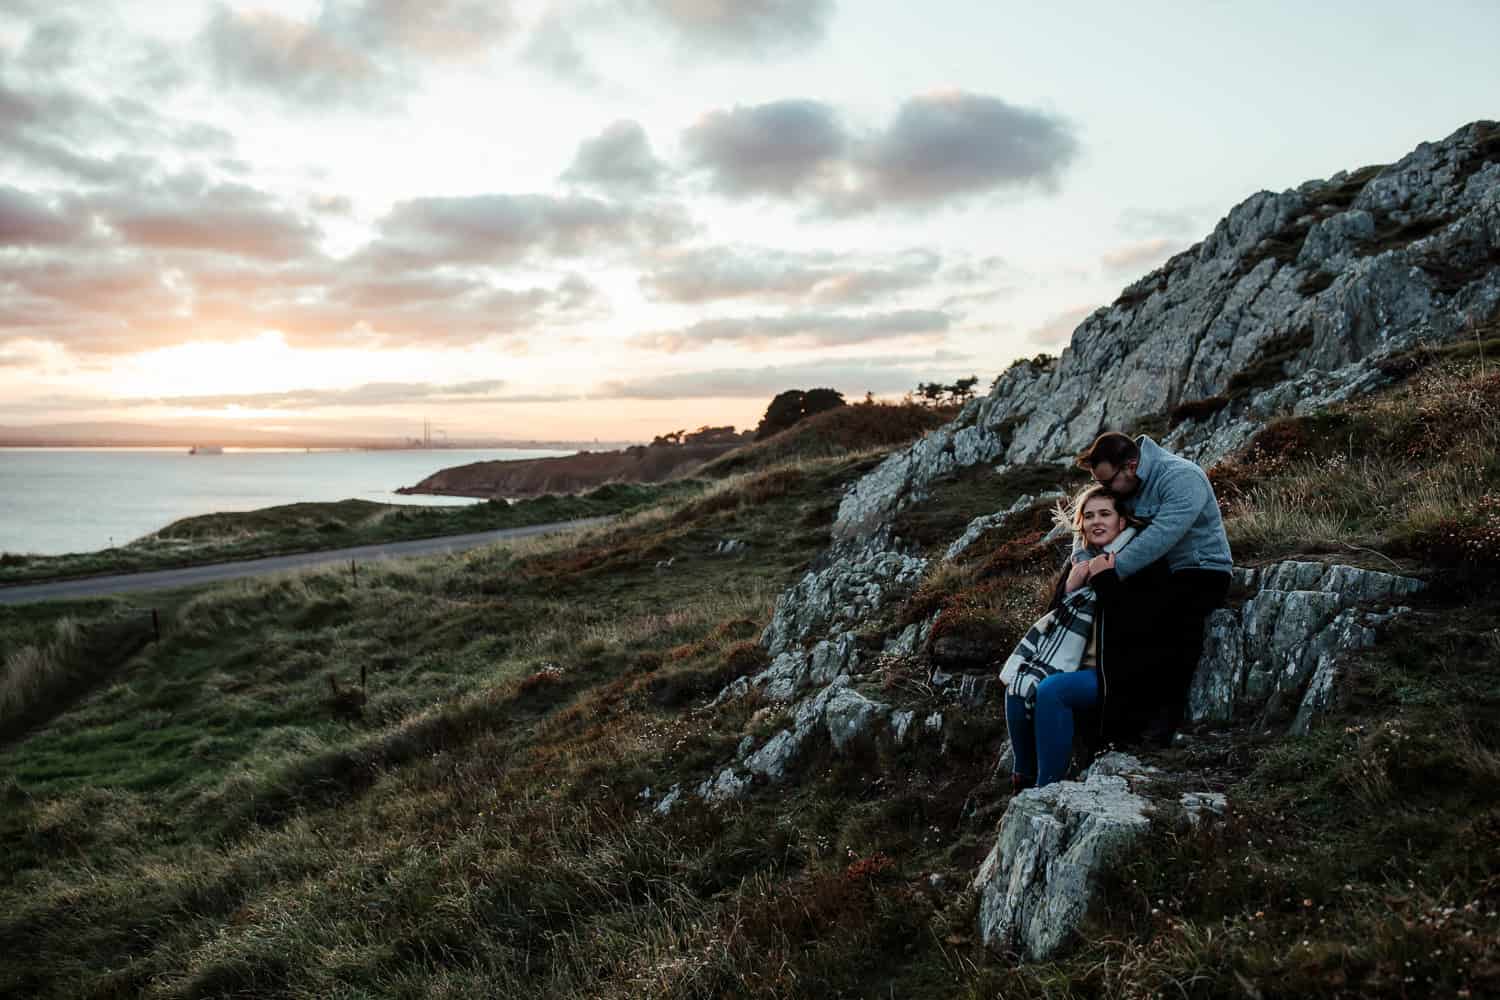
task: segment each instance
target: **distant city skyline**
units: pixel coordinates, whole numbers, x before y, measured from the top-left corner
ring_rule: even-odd
[[[638,441],[682,426],[753,425],[778,390],[821,386],[892,399],[922,383],[978,375],[981,389],[1015,358],[1062,350],[1079,320],[1205,234],[1232,206],[1253,194],[1395,158],[1498,110],[1500,7],[1448,0],[1427,3],[1039,5],[833,0],[269,0],[156,4],[63,0],[0,0],[0,427],[104,421],[320,436],[420,437],[424,419],[457,438]]]

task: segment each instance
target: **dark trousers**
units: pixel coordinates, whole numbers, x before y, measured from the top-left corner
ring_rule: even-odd
[[[1213,610],[1223,606],[1231,581],[1231,573],[1221,571],[1188,569],[1171,573],[1168,579],[1163,607],[1164,652],[1167,657],[1166,670],[1173,696],[1168,702],[1166,715],[1158,721],[1166,733],[1152,732],[1158,738],[1168,735],[1179,726],[1185,714],[1189,687],[1201,656],[1205,621]]]

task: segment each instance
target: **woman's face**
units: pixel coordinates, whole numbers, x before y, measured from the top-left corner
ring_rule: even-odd
[[[1116,508],[1114,499],[1107,497],[1094,497],[1085,502],[1081,517],[1083,537],[1086,544],[1097,547],[1107,545],[1115,539],[1123,529],[1125,521]]]

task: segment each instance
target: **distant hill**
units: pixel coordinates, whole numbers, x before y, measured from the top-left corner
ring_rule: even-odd
[[[691,473],[706,462],[738,448],[735,444],[713,445],[678,445],[638,446],[616,451],[581,451],[573,455],[547,458],[479,462],[443,469],[410,487],[400,488],[397,493],[475,497],[480,499],[537,497],[541,495],[578,493],[609,483],[655,483]]]
[[[857,404],[824,411],[804,419],[767,439],[739,448],[708,463],[698,470],[699,475],[717,477],[752,471],[794,460],[826,458],[853,452],[904,444],[943,424],[957,413],[956,408],[936,409],[913,404]]]

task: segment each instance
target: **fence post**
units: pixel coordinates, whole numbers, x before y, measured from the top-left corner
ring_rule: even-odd
[[[352,585],[356,588],[358,587],[357,572],[357,568],[355,560],[351,559],[351,573]]]
[[[161,637],[159,617],[158,609],[154,608],[151,611],[154,641],[159,642]]]

